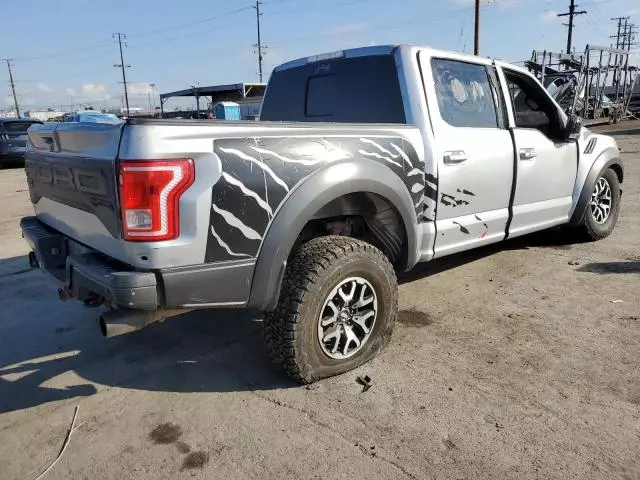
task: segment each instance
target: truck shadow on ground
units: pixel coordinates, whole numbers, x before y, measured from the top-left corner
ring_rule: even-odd
[[[291,388],[297,385],[275,369],[270,363],[262,339],[260,314],[238,310],[208,310],[191,312],[131,334],[106,340],[101,336],[97,320],[99,310],[85,308],[75,302],[60,303],[54,286],[41,272],[28,270],[25,257],[0,260],[0,338],[4,339],[0,353],[0,414],[40,405],[48,402],[88,396],[112,387],[171,392],[221,392]],[[553,245],[563,247],[559,239],[548,233],[494,245],[423,264],[400,278],[401,283],[411,282],[506,250]]]
[[[419,264],[415,268],[408,272],[400,274],[398,279],[400,284],[408,283],[485,258],[507,250],[522,250],[532,248],[548,248],[558,250],[572,250],[572,245],[582,243],[568,237],[562,229],[552,229],[531,234],[506,241],[493,244]]]
[[[215,310],[191,312],[138,332],[106,340],[101,336],[97,320],[98,310],[85,308],[74,302],[60,303],[51,282],[39,272],[31,271],[12,274],[5,271],[0,277],[0,336],[2,343],[0,350],[0,413],[20,410],[49,402],[88,396],[112,387],[171,392],[221,392],[289,388],[297,385],[278,372],[270,363],[262,339],[260,317],[247,311]]]

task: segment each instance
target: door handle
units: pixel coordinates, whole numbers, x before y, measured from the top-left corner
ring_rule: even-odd
[[[519,156],[521,160],[532,160],[536,158],[537,154],[534,148],[523,148],[519,150]]]
[[[460,149],[456,151],[448,151],[444,152],[443,158],[445,164],[450,165],[454,165],[464,163],[467,159],[466,153]]]

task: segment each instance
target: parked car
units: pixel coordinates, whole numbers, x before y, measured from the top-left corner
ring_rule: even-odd
[[[106,306],[99,323],[105,337],[133,331],[187,310],[229,307],[263,310],[266,345],[272,360],[297,381],[305,383],[347,371],[373,358],[389,341],[398,310],[397,273],[412,269],[416,264],[559,225],[566,226],[568,238],[602,239],[614,231],[620,207],[623,166],[615,140],[583,128],[578,117],[568,117],[527,70],[489,59],[412,46],[383,46],[355,49],[296,60],[275,68],[266,92],[260,122],[217,122],[194,120],[131,120],[119,125],[46,124],[30,128],[26,170],[36,216],[22,219],[22,234],[33,250],[30,262],[57,277],[61,299],[75,298],[89,306]]]
[[[124,122],[120,118],[113,114],[109,114],[95,111],[83,111],[81,112],[76,112],[64,115],[62,120],[65,122],[74,122],[95,123],[118,124]]]
[[[42,122],[36,120],[17,118],[0,118],[0,168],[10,164],[18,164],[24,162],[27,137],[27,131],[30,126],[36,124],[41,124]]]

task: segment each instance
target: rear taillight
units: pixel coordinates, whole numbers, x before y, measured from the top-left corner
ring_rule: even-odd
[[[121,161],[119,169],[119,188],[121,212],[123,231],[125,240],[134,241],[158,241],[174,239],[179,236],[179,198],[193,182],[195,177],[194,165],[192,159],[172,159],[170,160],[134,161]]]

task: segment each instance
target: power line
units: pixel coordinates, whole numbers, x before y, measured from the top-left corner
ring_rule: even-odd
[[[231,28],[241,23],[245,23],[247,19],[241,18],[236,21],[227,22],[222,26],[218,27],[213,31],[209,26],[205,29],[195,31],[188,33],[150,41],[142,43],[134,43],[128,46],[130,48],[136,49],[140,47],[151,45],[156,45],[160,43],[170,42],[176,40],[187,38],[200,35],[214,33]],[[157,53],[164,54],[161,50]]]
[[[130,67],[130,65],[125,65],[123,58],[122,42],[123,38],[126,39],[126,35],[119,33],[114,33],[113,35],[114,39],[117,36],[119,47],[120,56],[121,62],[120,64],[115,64],[114,67],[120,67],[122,71],[123,82],[124,88],[124,93],[126,104],[126,108],[127,116],[129,116],[129,101],[128,96],[126,76],[125,69]]]
[[[474,15],[474,6],[470,7],[463,7],[446,12],[440,15],[429,14],[425,17],[419,16],[414,16],[401,20],[390,22],[378,23],[369,25],[370,29],[375,29],[377,32],[390,31],[414,24],[418,24],[422,25],[430,23],[439,22],[446,19],[457,17],[463,15]],[[283,45],[293,42],[300,42],[312,40],[327,36],[329,32],[322,32],[314,34],[291,38],[287,37],[273,40],[271,44]],[[501,3],[492,3],[482,6],[485,11],[491,8],[502,7],[507,5],[511,5],[515,2],[510,1]]]
[[[323,5],[296,9],[279,10],[269,13],[276,14],[287,14],[318,10],[320,9],[325,10],[331,8],[351,5],[366,2],[371,0],[352,0],[344,2]]]
[[[214,20],[229,16],[245,11],[250,10],[254,6],[246,6],[234,10],[218,14],[199,20],[177,25],[171,26],[145,33],[130,36],[130,38],[139,38],[154,35],[188,27],[208,22]]]
[[[12,67],[11,62],[13,60],[6,58],[8,59],[5,59],[7,65],[10,83],[11,88],[16,112],[16,116],[19,118],[20,117],[20,113],[19,106],[16,93],[11,67]]]
[[[110,42],[107,40],[101,40],[101,41],[93,43],[86,45],[82,48],[76,48],[68,50],[64,50],[52,53],[37,55],[39,56],[23,57],[16,57],[12,59],[20,62],[24,62],[36,60],[47,59],[52,59],[60,57],[65,57],[72,56],[76,54],[83,54],[90,50],[104,48]]]
[[[572,42],[572,38],[574,25],[574,16],[579,15],[586,14],[587,12],[583,10],[581,11],[576,11],[575,0],[570,0],[569,12],[558,14],[556,15],[559,17],[569,16],[569,23],[564,25],[568,26],[567,48],[566,53],[571,53]]]

